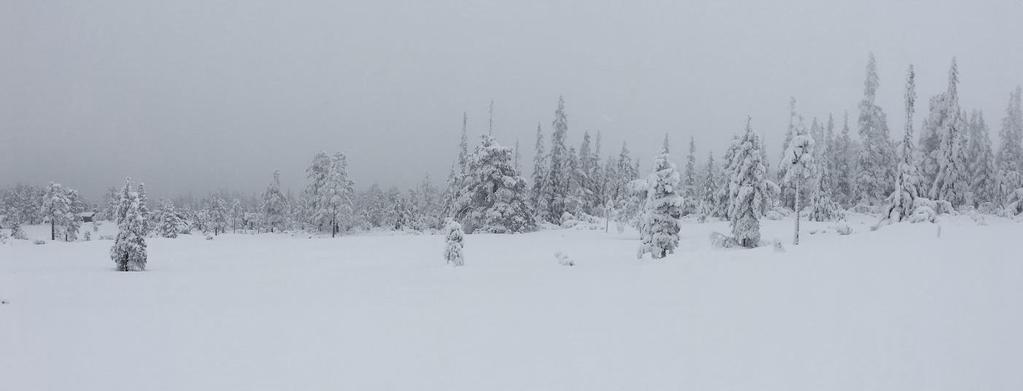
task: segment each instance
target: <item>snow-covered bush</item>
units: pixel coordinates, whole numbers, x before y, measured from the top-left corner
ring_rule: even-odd
[[[559,225],[563,228],[571,228],[576,226],[579,222],[573,214],[567,211],[562,214],[559,221]]]
[[[554,255],[558,263],[563,266],[574,266],[575,262],[566,254],[560,251],[556,251]]]
[[[678,245],[683,202],[681,194],[680,176],[670,158],[666,147],[659,156],[655,159],[654,170],[647,179],[649,187],[647,191],[646,209],[644,213],[644,220],[641,227],[641,244],[638,254],[639,258],[648,253],[656,260],[674,252]]]
[[[736,243],[735,239],[724,234],[717,232],[712,232],[710,235],[710,241],[713,247],[720,248],[734,248],[739,247],[738,241]]]
[[[447,263],[456,266],[460,266],[464,265],[463,245],[464,239],[464,233],[460,224],[456,221],[450,220],[447,224],[445,229],[447,230],[446,241],[446,246],[444,256]]]
[[[840,235],[849,235],[854,232],[853,231],[852,227],[847,224],[840,224],[835,226],[835,231]]]
[[[1012,192],[1007,200],[1007,204],[1005,208],[1007,215],[1011,217],[1016,216],[1023,214],[1023,188],[1019,188]]]
[[[792,211],[786,208],[778,206],[780,207],[773,208],[764,213],[764,218],[768,220],[781,220],[792,214]]]
[[[38,239],[33,241],[33,244],[38,245],[45,245],[47,242],[43,240],[38,240]]]
[[[908,219],[911,223],[930,222],[934,222],[938,215],[936,202],[933,201],[927,198],[919,197],[914,200],[914,208],[913,212]]]

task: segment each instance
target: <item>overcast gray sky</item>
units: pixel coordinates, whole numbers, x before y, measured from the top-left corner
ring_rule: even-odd
[[[1018,0],[962,1],[584,1],[425,1],[89,0],[0,0],[0,184],[62,182],[93,198],[128,175],[143,180],[156,196],[224,189],[258,193],[270,180],[273,169],[281,169],[284,186],[298,191],[305,183],[303,170],[316,150],[345,152],[358,185],[408,186],[428,173],[441,182],[455,154],[463,111],[468,111],[472,134],[486,132],[489,99],[495,99],[496,134],[503,144],[521,141],[526,172],[529,168],[538,120],[548,132],[559,93],[566,97],[571,143],[578,144],[584,130],[603,132],[605,155],[627,140],[636,156],[648,162],[665,131],[671,135],[679,161],[685,140],[695,135],[701,161],[709,147],[719,156],[748,113],[767,140],[772,159],[778,154],[787,119],[788,96],[795,96],[807,118],[850,110],[852,118],[862,93],[865,61],[872,50],[877,57],[881,76],[880,100],[895,136],[902,130],[902,80],[907,64],[916,63],[920,101],[943,89],[951,56],[959,56],[963,107],[984,109],[996,135],[1010,89],[1023,81],[1023,2]]]

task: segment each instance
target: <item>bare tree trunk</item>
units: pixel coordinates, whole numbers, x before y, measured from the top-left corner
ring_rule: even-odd
[[[801,181],[797,181],[796,185],[795,196],[795,224],[794,241],[794,245],[799,245],[800,223],[800,199]]]

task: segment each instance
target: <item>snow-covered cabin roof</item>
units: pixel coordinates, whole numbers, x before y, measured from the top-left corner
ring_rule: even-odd
[[[83,212],[76,214],[80,217],[94,217],[96,214],[96,212],[90,211],[86,211],[88,212]]]

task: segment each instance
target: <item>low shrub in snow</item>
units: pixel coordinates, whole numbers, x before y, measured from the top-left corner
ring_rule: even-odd
[[[1023,188],[1019,188],[1021,189],[1017,189],[1010,194],[1005,210],[1006,214],[1010,217],[1023,215]]]
[[[42,240],[37,240],[33,241],[33,244],[38,245],[45,245],[46,243],[46,241]]]
[[[560,265],[565,266],[574,266],[575,264],[573,260],[566,254],[558,250],[554,255]]]
[[[735,248],[739,247],[738,242],[733,238],[721,233],[717,232],[712,232],[710,235],[710,241],[713,247],[720,248]]]
[[[452,220],[449,220],[446,226],[447,233],[446,238],[446,246],[444,256],[447,263],[456,266],[463,266],[464,264],[463,246],[464,238],[464,233],[460,224]]]
[[[841,225],[836,225],[835,228],[836,232],[840,235],[848,235],[852,233],[853,229],[847,224],[839,224]]]
[[[786,208],[779,207],[770,210],[765,213],[765,219],[772,220],[781,220],[787,217],[792,214],[792,211]]]

